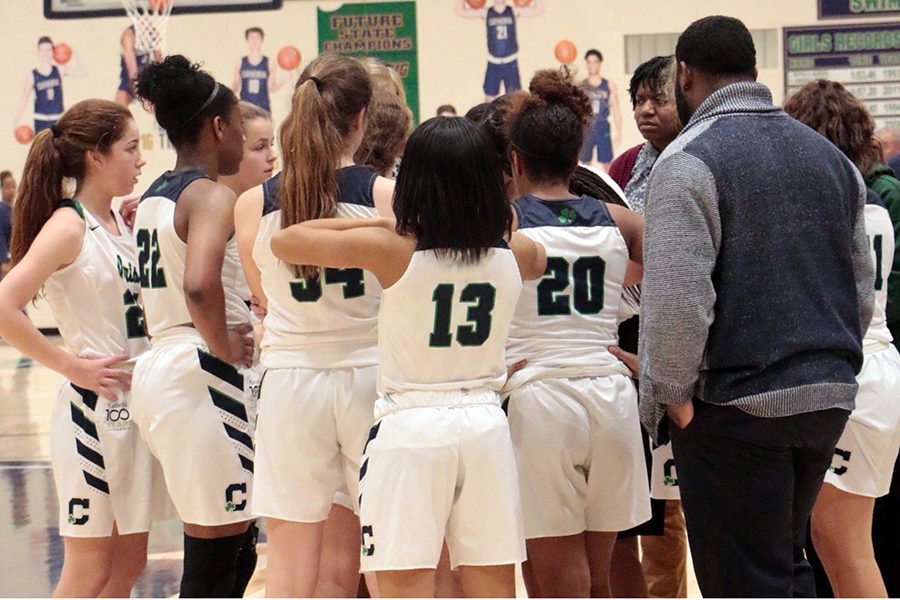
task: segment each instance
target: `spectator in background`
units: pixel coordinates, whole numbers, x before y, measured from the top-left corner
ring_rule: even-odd
[[[672,458],[671,447],[667,444],[654,450],[651,464],[649,445],[646,449],[651,474],[655,477],[651,485],[653,518],[646,523],[620,534],[613,557],[614,565],[612,581],[614,595],[635,596],[649,593],[649,597],[687,597],[687,543],[684,519],[675,478],[667,483],[662,481],[666,462]],[[610,167],[609,175],[623,189],[632,209],[642,214],[651,170],[660,154],[678,134],[682,127],[676,109],[674,95],[674,79],[675,65],[673,56],[657,56],[638,66],[631,79],[629,89],[635,122],[646,141],[617,157]],[[626,303],[628,307],[619,317],[633,316],[622,323],[620,329],[620,347],[627,352],[637,352],[639,288],[628,288]],[[640,536],[641,558],[638,558],[638,545],[636,536]]]
[[[875,132],[876,139],[881,143],[886,164],[894,171],[895,175],[900,173],[900,130],[892,127],[884,127]]]
[[[445,104],[438,107],[436,112],[436,116],[442,116],[453,117],[457,116],[457,112],[454,106],[449,104]]]
[[[644,269],[639,349],[642,422],[658,443],[671,438],[696,575],[703,597],[814,597],[816,588],[804,551],[808,519],[858,392],[856,377],[863,363],[862,338],[873,315],[874,270],[866,237],[864,210],[868,192],[856,167],[832,144],[773,105],[770,89],[757,82],[756,51],[748,28],[735,18],[714,15],[692,23],[680,36],[676,48],[676,107],[685,128],[658,160],[651,175],[645,207]]]
[[[5,170],[0,173],[0,190],[2,190],[2,198],[0,198],[0,280],[4,277],[11,267],[9,248],[12,237],[12,208],[16,192],[16,181],[10,170]]]

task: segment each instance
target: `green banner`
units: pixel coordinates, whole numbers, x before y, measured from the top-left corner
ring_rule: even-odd
[[[318,30],[319,52],[334,52],[358,56],[372,56],[380,59],[395,69],[403,79],[408,103],[413,113],[415,122],[419,123],[419,105],[416,6],[414,1],[347,4],[331,12],[318,9]]]

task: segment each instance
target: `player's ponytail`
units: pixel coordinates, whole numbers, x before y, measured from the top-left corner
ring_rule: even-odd
[[[53,127],[40,132],[34,139],[26,160],[13,211],[13,233],[10,249],[14,265],[23,258],[40,231],[69,192],[67,183],[83,179],[86,173],[87,152],[92,150],[106,155],[112,145],[122,137],[131,114],[127,109],[114,102],[105,100],[85,100],[71,107]]]
[[[523,163],[527,175],[534,181],[566,183],[577,166],[579,151],[583,143],[586,127],[592,116],[590,100],[584,91],[574,83],[568,70],[547,70],[538,71],[530,82],[529,92],[513,94],[507,124],[507,129],[511,150],[515,151]]]
[[[348,150],[347,143],[354,119],[368,106],[372,96],[372,85],[366,70],[356,59],[333,54],[323,54],[309,64],[299,78],[293,95],[291,112],[280,128],[280,138],[284,163],[280,188],[281,219],[283,228],[312,219],[334,217],[337,209],[337,171],[340,167],[342,155]],[[317,275],[318,268],[306,265],[298,267],[298,273],[305,277]]]

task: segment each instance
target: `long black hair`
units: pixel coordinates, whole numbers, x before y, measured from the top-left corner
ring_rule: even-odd
[[[476,123],[462,117],[436,117],[426,121],[413,132],[407,143],[396,186],[393,207],[397,222],[396,230],[399,234],[415,236],[419,249],[432,249],[440,256],[448,255],[469,262],[476,262],[493,246],[510,234],[512,223],[512,212],[506,196],[500,160],[486,131]]]

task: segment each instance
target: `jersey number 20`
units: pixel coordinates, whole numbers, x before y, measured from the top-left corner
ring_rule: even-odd
[[[561,257],[549,257],[544,278],[537,284],[537,313],[542,316],[570,315],[572,303],[577,312],[583,315],[599,314],[604,305],[604,291],[605,263],[599,256],[579,257],[570,265],[569,261]],[[574,281],[574,294],[565,293],[573,279]]]
[[[491,313],[495,305],[496,297],[496,289],[489,283],[473,283],[465,286],[459,295],[459,301],[468,305],[467,314],[467,323],[456,328],[456,342],[463,346],[482,346],[490,336],[492,320]],[[434,290],[433,299],[435,306],[434,328],[429,338],[429,346],[434,347],[450,347],[453,337],[451,330],[451,317],[455,288],[454,284],[438,284]]]

